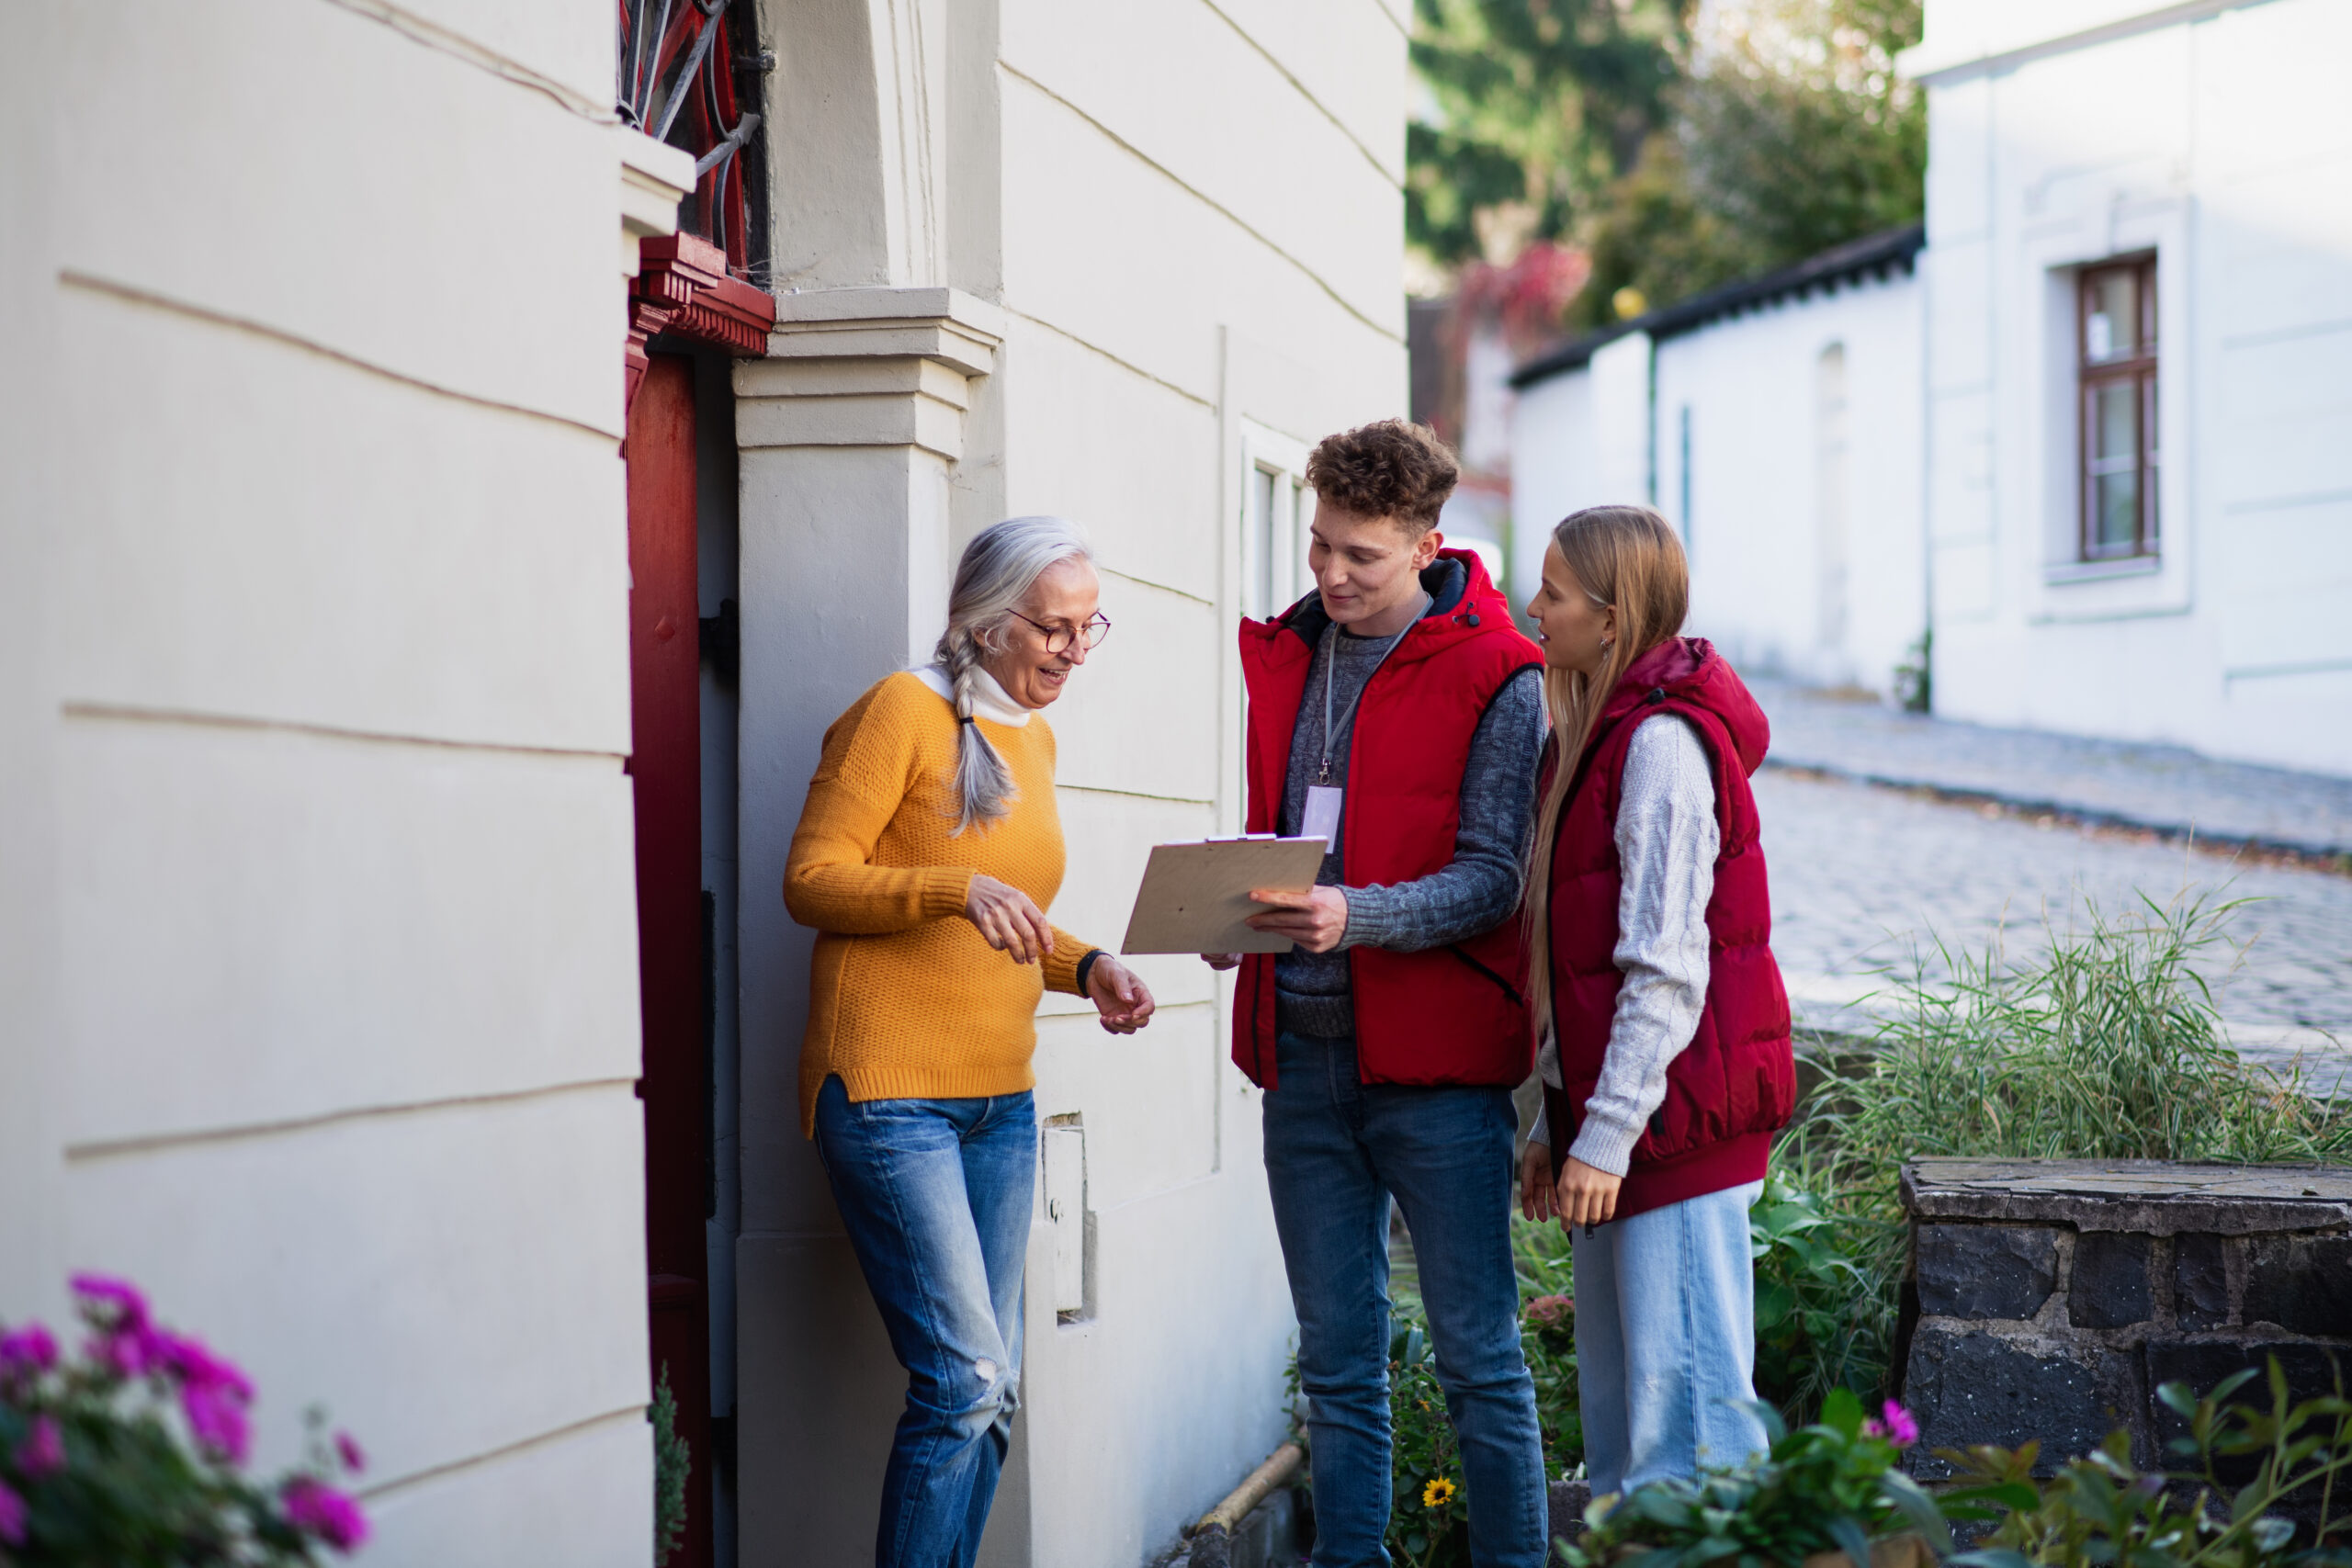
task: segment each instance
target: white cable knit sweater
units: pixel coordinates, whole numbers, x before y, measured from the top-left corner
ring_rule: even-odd
[[[1632,1148],[1666,1096],[1668,1068],[1693,1037],[1703,1006],[1709,977],[1710,942],[1705,919],[1720,844],[1710,760],[1694,728],[1680,717],[1668,713],[1644,720],[1630,741],[1613,835],[1623,871],[1614,961],[1623,976],[1600,1073],[1570,1154],[1586,1164],[1622,1178],[1628,1170]],[[1556,1041],[1547,1036],[1537,1063],[1546,1083],[1563,1088]],[[1531,1141],[1550,1144],[1547,1118],[1539,1117]]]

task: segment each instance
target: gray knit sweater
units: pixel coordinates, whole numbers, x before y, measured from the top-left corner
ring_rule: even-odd
[[[1428,876],[1389,886],[1348,886],[1342,853],[1336,848],[1324,858],[1317,882],[1343,888],[1349,919],[1339,948],[1324,954],[1295,950],[1275,959],[1278,1028],[1290,1032],[1329,1038],[1351,1037],[1355,1030],[1348,948],[1363,945],[1407,953],[1438,947],[1485,932],[1512,916],[1519,901],[1521,867],[1530,825],[1544,724],[1538,670],[1531,666],[1505,682],[1474,731],[1463,780],[1453,861]],[[1349,702],[1366,683],[1388,639],[1357,637],[1334,628],[1324,635],[1310,669],[1294,730],[1280,827],[1286,836],[1300,832],[1307,794],[1325,750],[1323,696],[1327,668],[1333,675],[1332,784],[1344,787],[1353,721]]]

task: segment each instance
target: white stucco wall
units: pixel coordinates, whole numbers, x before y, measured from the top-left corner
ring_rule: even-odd
[[[1926,623],[1919,479],[1920,411],[1918,293],[1912,276],[1899,272],[1768,305],[1659,339],[1634,333],[1600,347],[1589,366],[1547,378],[1521,391],[1513,433],[1517,568],[1532,583],[1553,522],[1587,504],[1647,500],[1684,533],[1693,578],[1690,633],[1713,638],[1736,664],[1830,685],[1856,685],[1883,693]],[[1842,553],[1826,546],[1820,360],[1833,344],[1842,350],[1846,392],[1847,512]],[[1824,558],[1843,554],[1843,615],[1824,605],[1838,591]]]
[[[374,1563],[643,1563],[651,1512],[632,855],[621,427],[621,152],[611,118],[611,13],[514,0],[412,7],[427,20],[315,0],[132,1],[103,12],[46,6],[12,21],[0,144],[0,270],[14,307],[0,486],[0,1317],[62,1316],[68,1269],[118,1271],[255,1376],[262,1465],[296,1458],[304,1404],[321,1401],[368,1446]]]
[[[1904,63],[1928,85],[1931,131],[1928,248],[1928,527],[1933,550],[1938,709],[1956,716],[2120,737],[2169,740],[2249,760],[2352,773],[2352,113],[2332,74],[2352,46],[2352,11],[2325,0],[2164,6],[2085,0],[2061,6],[1929,0],[1926,40]],[[2163,548],[2155,571],[2073,581],[2060,570],[2073,529],[2075,423],[2067,381],[2073,266],[2148,248],[2158,254]]]
[[[1069,863],[1056,921],[1115,949],[1151,843],[1239,829],[1239,682],[1231,644],[1240,600],[1245,428],[1296,444],[1406,406],[1400,197],[1408,11],[1402,4],[1035,0],[893,10],[898,48],[864,47],[885,25],[854,0],[792,0],[767,8],[784,60],[774,103],[820,83],[836,103],[894,105],[876,122],[955,124],[936,152],[831,118],[778,157],[779,276],[804,290],[786,314],[825,310],[825,289],[871,285],[859,311],[940,307],[1001,342],[956,376],[962,413],[910,439],[878,397],[865,436],[790,404],[778,358],[739,372],[744,446],[744,1224],[741,1286],[743,1562],[853,1562],[871,1552],[873,1510],[903,1388],[794,1110],[808,940],[771,900],[822,727],[873,681],[935,639],[951,559],[977,529],[1006,514],[1053,511],[1081,520],[1097,542],[1113,633],[1052,713]],[[1142,959],[1162,1010],[1145,1035],[1115,1041],[1066,998],[1048,998],[1039,1023],[1037,1111],[1083,1128],[1089,1287],[1083,1314],[1063,1323],[1050,1302],[1051,1232],[1041,1213],[1031,1252],[1024,1406],[982,1561],[1071,1568],[1141,1563],[1236,1484],[1285,1434],[1282,1371],[1294,1326],[1263,1185],[1257,1095],[1227,1062],[1228,988],[1194,959]],[[810,243],[810,231],[852,230],[863,203],[896,204],[920,244],[851,252]],[[818,354],[825,345],[787,325],[776,354]],[[845,357],[808,374],[876,387]]]
[[[1788,299],[1668,339],[1657,349],[1657,415],[1659,508],[1683,530],[1692,566],[1691,632],[1715,639],[1740,666],[1782,671],[1821,685],[1852,685],[1882,693],[1925,626],[1925,587],[1920,545],[1918,300],[1913,277],[1898,271],[1886,280],[1863,279],[1801,299]],[[1824,495],[1822,359],[1832,347],[1842,352],[1846,411],[1846,513],[1842,552],[1831,539],[1833,502]],[[1843,554],[1842,612],[1832,602],[1839,592],[1833,560]],[[1683,475],[1683,417],[1688,409],[1690,475]]]

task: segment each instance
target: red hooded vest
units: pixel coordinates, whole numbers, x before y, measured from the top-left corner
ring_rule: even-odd
[[[1352,726],[1342,828],[1343,863],[1351,885],[1392,884],[1431,874],[1453,860],[1462,780],[1476,725],[1507,679],[1542,660],[1473,552],[1447,549],[1422,577],[1434,601],[1368,682]],[[1487,933],[1444,948],[1411,953],[1350,948],[1359,1075],[1367,1083],[1518,1085],[1532,1070],[1532,1051],[1522,998],[1527,965],[1521,923],[1513,918]],[[1317,645],[1329,620],[1312,593],[1274,621],[1242,621],[1238,640],[1248,693],[1247,831],[1278,831],[1294,730]],[[1271,1089],[1276,1083],[1274,954],[1248,954],[1239,972],[1233,1026],[1233,1060],[1255,1083]]]
[[[1770,741],[1767,718],[1729,665],[1703,639],[1677,637],[1638,659],[1608,699],[1580,762],[1555,838],[1549,891],[1550,954],[1564,1091],[1545,1088],[1553,1127],[1575,1129],[1601,1071],[1623,976],[1614,962],[1622,873],[1613,836],[1626,758],[1634,731],[1645,718],[1670,712],[1691,722],[1711,759],[1720,843],[1706,919],[1710,936],[1709,982],[1693,1040],[1668,1066],[1667,1097],[1634,1147],[1616,1212],[1620,1218],[1764,1178],[1770,1134],[1789,1122],[1795,1098],[1789,1006],[1772,952],[1767,876],[1750,779]],[[1554,1164],[1563,1162],[1573,1136],[1555,1131]]]

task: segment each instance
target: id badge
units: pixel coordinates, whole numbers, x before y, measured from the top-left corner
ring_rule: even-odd
[[[1322,837],[1327,842],[1327,852],[1337,850],[1344,788],[1310,785],[1307,789],[1300,837]]]

